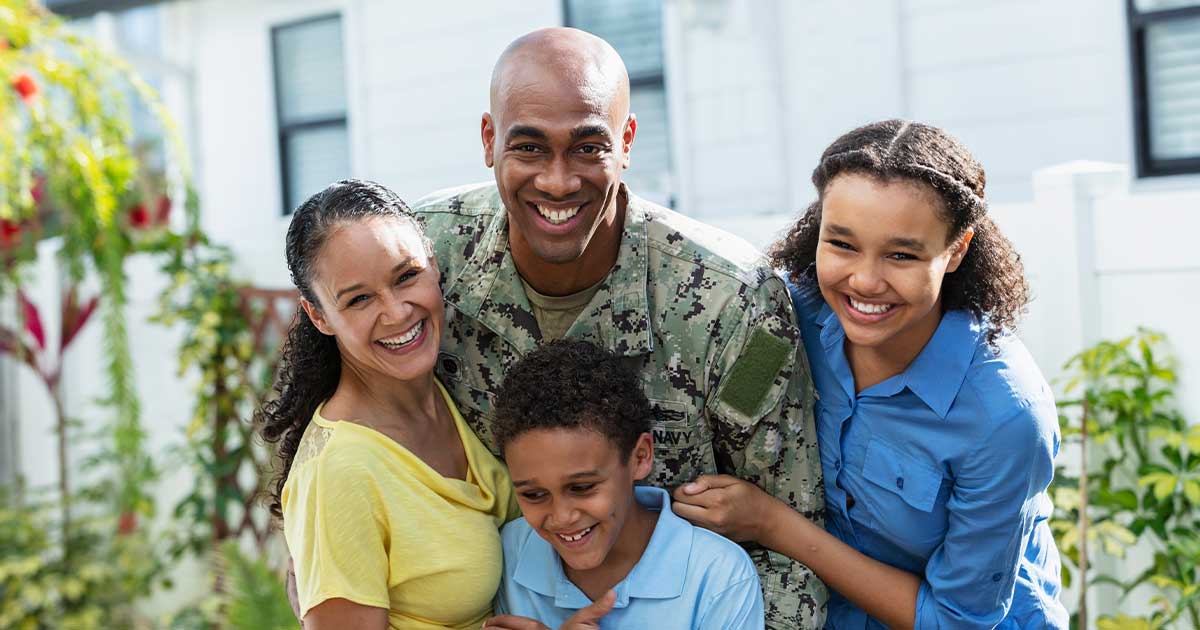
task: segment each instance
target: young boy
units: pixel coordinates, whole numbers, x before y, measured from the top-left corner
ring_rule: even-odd
[[[712,532],[694,526],[671,512],[667,491],[634,484],[652,472],[653,446],[650,430],[651,410],[636,374],[611,353],[584,341],[560,340],[544,345],[526,356],[508,371],[496,401],[494,434],[505,457],[524,517],[509,523],[502,531],[504,571],[496,602],[497,617],[488,621],[485,628],[553,627],[759,629],[764,627],[763,599],[754,565],[740,546]]]

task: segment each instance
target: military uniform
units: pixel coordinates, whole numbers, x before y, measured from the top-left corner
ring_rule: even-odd
[[[567,332],[565,337],[589,340],[616,353],[638,370],[654,412],[655,468],[647,482],[670,490],[705,473],[726,473],[757,484],[819,524],[823,521],[823,489],[813,416],[813,387],[787,290],[759,252],[740,239],[633,196],[623,187],[621,193],[628,200],[617,263]],[[437,368],[438,375],[479,437],[495,451],[491,425],[494,396],[508,368],[543,340],[509,249],[507,216],[494,183],[436,192],[413,205],[435,247],[446,304],[446,321]],[[806,567],[760,547],[749,546],[764,587],[768,628],[820,628],[824,619],[825,588]]]

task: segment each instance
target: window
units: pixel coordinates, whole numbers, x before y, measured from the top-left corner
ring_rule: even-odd
[[[564,11],[566,25],[590,32],[608,41],[620,54],[628,69],[631,86],[631,109],[636,115],[638,124],[630,169],[622,177],[636,194],[666,205],[671,205],[672,190],[668,114],[664,77],[662,37],[662,9],[660,0],[565,0]]]
[[[302,201],[334,181],[347,177],[350,171],[341,18],[334,15],[311,19],[274,28],[272,33],[281,179],[285,214],[289,214]]]
[[[1200,0],[1128,0],[1133,79],[1137,168],[1139,176],[1153,176],[1200,172]]]

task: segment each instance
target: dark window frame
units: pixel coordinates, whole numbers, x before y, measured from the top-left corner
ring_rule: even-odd
[[[342,127],[348,129],[348,107],[338,116],[312,116],[285,123],[283,113],[281,75],[279,65],[279,33],[290,28],[335,19],[339,21],[344,29],[344,22],[340,11],[315,15],[271,26],[270,30],[272,58],[272,68],[274,93],[282,208],[282,216],[290,216],[301,200],[297,199],[290,199],[291,174],[288,167],[288,141],[295,132],[332,127]]]
[[[1200,154],[1193,157],[1163,159],[1153,157],[1151,152],[1150,121],[1150,108],[1146,67],[1146,56],[1145,37],[1147,28],[1153,24],[1182,19],[1200,18],[1200,5],[1149,11],[1142,11],[1137,8],[1134,0],[1127,0],[1127,18],[1131,60],[1130,67],[1132,80],[1136,170],[1138,177],[1152,177],[1200,173]]]

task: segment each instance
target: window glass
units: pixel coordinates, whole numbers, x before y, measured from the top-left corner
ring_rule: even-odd
[[[1135,0],[1135,6],[1138,11],[1145,12],[1171,9],[1200,6],[1200,0]]]
[[[1200,17],[1149,24],[1146,29],[1146,85],[1149,104],[1150,152],[1153,159],[1186,158],[1200,156]]]
[[[289,133],[285,141],[285,148],[287,176],[287,196],[289,205],[286,210],[290,213],[301,202],[333,182],[347,177],[347,165],[349,161],[349,144],[345,124],[298,130]]]
[[[631,165],[623,178],[637,194],[662,193],[671,191],[667,110],[665,89],[661,85],[647,86],[633,90],[631,96],[631,111],[636,114],[638,125],[633,147]]]
[[[344,115],[346,107],[343,54],[340,17],[332,17],[283,27],[276,31],[275,44],[279,107],[282,122],[286,124],[312,118]]]
[[[661,39],[661,3],[657,0],[568,0],[568,16],[571,26],[590,32],[606,40],[616,49],[625,62],[631,78],[635,80],[641,77],[662,75],[663,63]]]

